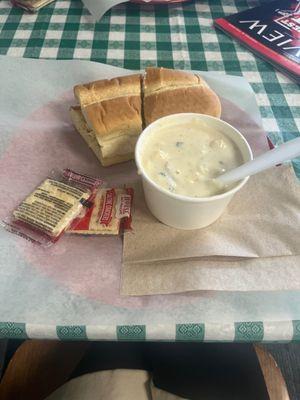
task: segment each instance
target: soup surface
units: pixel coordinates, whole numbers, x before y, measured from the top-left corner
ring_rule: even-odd
[[[179,123],[170,123],[159,126],[146,137],[142,147],[141,162],[143,168],[149,178],[161,187],[173,193],[179,194],[191,197],[207,197],[222,193],[228,190],[231,187],[222,187],[215,182],[215,177],[242,164],[243,160],[241,152],[233,141],[220,131],[213,129],[203,122],[196,119],[182,125]]]

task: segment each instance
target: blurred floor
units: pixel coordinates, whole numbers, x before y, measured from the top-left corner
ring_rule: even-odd
[[[280,367],[287,384],[291,400],[300,400],[300,344],[291,343],[289,344],[272,344],[262,346],[272,353],[272,354]],[[0,340],[0,372],[4,365],[5,353],[6,355],[6,363],[10,358],[21,342],[13,340],[8,341]],[[162,351],[166,353],[168,352],[168,348],[173,350],[176,344],[168,344],[158,343],[158,353]],[[75,370],[73,374],[75,376],[80,375],[80,369],[88,368],[91,371],[97,367],[91,364],[90,362],[88,367],[82,362],[79,369]],[[98,347],[103,348],[103,345],[108,348],[108,355],[114,347],[114,343],[100,343],[97,347],[97,343],[94,343],[95,349]],[[109,357],[107,357],[107,361],[109,364]],[[134,362],[144,362],[140,361],[135,360]]]

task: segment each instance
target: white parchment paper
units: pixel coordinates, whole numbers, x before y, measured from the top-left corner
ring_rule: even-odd
[[[29,324],[43,324],[49,326],[49,331],[57,324],[81,325],[151,324],[156,326],[197,320],[224,322],[250,320],[279,321],[283,320],[300,319],[300,292],[294,291],[263,293],[207,292],[173,295],[130,297],[120,295],[121,249],[121,238],[65,238],[50,249],[44,250],[0,229],[0,321],[25,322]],[[69,122],[68,109],[73,102],[72,86],[78,83],[125,74],[131,72],[110,66],[84,61],[56,61],[21,59],[0,57],[0,132],[0,184],[1,218],[37,184],[54,167],[60,168],[67,167],[95,175],[102,175],[112,184],[119,184],[125,180],[129,183],[136,179],[134,163],[121,164],[107,169],[103,169]],[[205,77],[211,86],[221,95],[246,110],[259,122],[259,116],[253,93],[244,78],[205,73]]]

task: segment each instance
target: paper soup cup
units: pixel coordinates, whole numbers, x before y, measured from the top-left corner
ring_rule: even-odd
[[[170,115],[159,119],[148,126],[141,134],[137,142],[135,153],[135,158],[139,173],[141,174],[146,203],[151,212],[155,217],[166,225],[180,229],[197,229],[205,227],[211,224],[219,218],[234,195],[237,192],[245,185],[249,177],[240,181],[232,188],[224,193],[208,197],[195,198],[169,192],[150,179],[143,167],[141,161],[143,150],[147,144],[146,138],[166,123],[177,123],[182,128],[186,122],[193,120],[202,121],[210,127],[218,130],[231,139],[237,146],[241,153],[244,163],[253,159],[252,151],[247,141],[239,131],[229,124],[217,118],[201,114],[183,113]]]

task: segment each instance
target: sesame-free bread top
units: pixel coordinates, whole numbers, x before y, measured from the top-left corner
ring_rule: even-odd
[[[141,103],[141,99],[140,94],[136,96],[125,96],[103,101],[85,106],[87,107],[82,108],[82,112],[89,128],[93,130],[100,145],[103,145],[105,141],[124,135],[131,136],[136,136],[140,134],[142,130]]]
[[[221,113],[221,105],[218,97],[210,88],[204,87],[199,87],[186,87],[163,91],[144,98],[144,117],[146,126],[158,119],[165,116],[178,113],[197,113],[210,115],[219,118]]]
[[[74,93],[75,97],[82,108],[83,108],[91,104],[118,97],[136,95],[141,96],[141,74],[135,74],[133,75],[124,76],[111,79],[107,79],[101,80],[96,81],[85,84],[76,85],[74,88]]]
[[[143,88],[144,98],[152,94],[157,91],[163,91],[164,89],[180,87],[184,86],[185,87],[200,85],[207,86],[207,84],[204,79],[199,76],[189,72],[178,70],[163,68],[149,67],[145,69],[145,74],[143,78]]]
[[[219,118],[221,114],[221,104],[217,95],[200,76],[188,72],[159,68],[147,68],[143,83],[143,90],[144,96],[143,100],[144,120],[146,126],[158,119],[165,116],[177,113],[198,113],[210,115]]]

